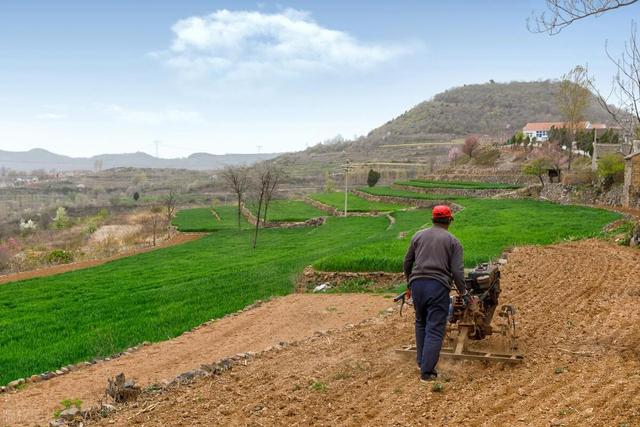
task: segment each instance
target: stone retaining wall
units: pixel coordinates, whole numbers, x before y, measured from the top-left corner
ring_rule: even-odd
[[[288,228],[311,227],[315,227],[323,225],[326,221],[326,217],[318,217],[316,218],[312,218],[305,221],[295,222],[280,222],[276,221],[272,222],[264,222],[264,220],[260,221],[262,228]],[[242,203],[241,208],[242,214],[249,223],[255,226],[258,220],[252,212]]]
[[[415,199],[407,197],[387,196],[375,195],[358,190],[353,190],[352,193],[364,199],[369,201],[385,203],[406,204],[420,208],[431,208],[437,205],[447,205],[455,212],[463,209],[461,206],[446,200],[437,200]]]
[[[434,194],[439,195],[441,194],[468,197],[492,197],[509,191],[511,190],[499,189],[461,189],[457,188],[453,189],[447,188],[429,188],[407,185],[401,185],[393,183],[390,187],[394,189],[410,191],[423,194]]]
[[[537,177],[533,177],[527,176],[515,171],[493,170],[482,174],[470,173],[444,173],[424,175],[419,177],[418,179],[461,182],[476,182],[497,183],[501,183],[517,185],[522,185],[533,184],[537,181]]]

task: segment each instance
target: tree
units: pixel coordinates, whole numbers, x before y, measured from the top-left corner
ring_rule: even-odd
[[[538,157],[524,164],[522,170],[523,174],[538,177],[543,187],[544,185],[543,175],[547,173],[550,168],[550,164],[548,160],[542,157]]]
[[[163,209],[159,206],[154,206],[151,208],[152,218],[153,235],[153,239],[152,243],[154,247],[156,246],[157,226],[162,210]]]
[[[448,158],[451,162],[454,166],[460,157],[462,154],[462,152],[460,148],[456,146],[451,148],[448,153]]]
[[[274,190],[269,190],[276,187],[279,179],[275,174],[274,168],[267,166],[261,166],[256,169],[255,183],[257,204],[257,209],[255,229],[253,244],[253,248],[256,248],[259,229],[263,212],[262,210],[264,205],[266,211],[266,209],[267,201]],[[266,222],[266,212],[264,212],[264,219],[263,223]]]
[[[368,173],[367,179],[367,183],[369,187],[374,187],[378,182],[381,176],[380,172],[370,169]]]
[[[237,206],[238,210],[237,215],[238,225],[238,229],[241,229],[242,217],[241,211],[242,207],[242,203],[249,185],[249,178],[248,169],[244,167],[226,167],[222,173],[222,177],[231,190],[235,193],[237,200]]]
[[[625,134],[632,137],[640,137],[640,51],[635,24],[632,20],[630,36],[621,55],[617,59],[609,52],[605,42],[605,50],[608,57],[613,63],[617,69],[609,95],[604,95],[596,86],[593,79],[589,79],[588,84],[590,89],[595,93],[600,104],[620,127],[625,130]],[[636,4],[640,0],[546,0],[547,11],[533,15],[528,22],[528,30],[539,33],[546,32],[553,35],[577,21],[590,17],[596,17],[613,10]]]
[[[174,217],[177,203],[177,195],[175,189],[170,189],[164,199],[164,204],[165,216],[167,221],[167,225],[169,232],[169,236],[171,233],[171,227],[172,221]]]
[[[324,191],[327,192],[334,192],[336,188],[336,185],[329,172],[327,172],[329,171],[325,172],[325,178]]]
[[[527,26],[530,31],[538,33],[542,33],[557,34],[573,23],[582,19],[592,16],[599,16],[609,11],[631,5],[639,0],[546,0],[547,11],[532,15],[527,22]]]
[[[551,166],[552,169],[556,171],[557,176],[559,180],[561,179],[562,169],[567,163],[568,160],[567,155],[560,145],[559,143],[550,141],[543,145],[539,153],[540,156],[546,159]]]
[[[598,160],[598,175],[602,180],[604,188],[608,188],[617,180],[619,180],[624,172],[625,165],[622,156],[618,154],[611,153],[603,156]]]
[[[53,224],[54,228],[59,230],[68,227],[70,224],[70,218],[68,217],[66,209],[63,207],[58,207],[56,211],[56,215],[53,219]]]
[[[269,181],[267,186],[265,195],[264,200],[264,207],[263,223],[267,223],[267,215],[270,202],[278,188],[284,176],[284,172],[280,169],[272,165],[268,168],[269,170]]]
[[[570,170],[573,156],[573,143],[576,139],[576,133],[580,124],[584,119],[584,114],[589,104],[591,94],[587,86],[589,83],[589,79],[586,68],[578,65],[568,73],[564,75],[561,81],[558,96],[558,106],[568,129],[569,135],[571,140],[568,147],[568,170]]]
[[[473,155],[475,151],[479,146],[479,140],[477,136],[473,135],[470,135],[465,138],[464,144],[462,148],[462,152],[468,155],[469,157],[473,157]]]
[[[137,191],[133,193],[133,197],[134,201],[138,202],[137,201],[139,200],[140,196],[139,191],[138,193]]]

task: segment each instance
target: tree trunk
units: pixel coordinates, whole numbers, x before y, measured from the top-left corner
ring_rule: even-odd
[[[242,196],[238,195],[238,210],[237,214],[238,222],[238,228],[240,231],[241,227],[241,197]]]
[[[263,200],[263,194],[261,194],[260,197],[258,206],[258,210],[256,218],[256,223],[254,239],[253,244],[253,248],[255,249],[257,244],[257,240],[260,222],[261,212]]]
[[[538,177],[541,183],[542,187],[543,189],[544,187],[544,181],[542,175],[538,175]]]

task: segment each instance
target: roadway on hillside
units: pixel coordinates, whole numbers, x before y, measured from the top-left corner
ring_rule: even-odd
[[[203,379],[138,403],[99,423],[104,426],[229,425],[395,425],[542,426],[556,425],[640,426],[640,346],[640,251],[595,240],[554,245],[516,248],[504,269],[502,303],[512,303],[519,308],[520,348],[526,358],[524,365],[510,367],[469,361],[442,363],[439,371],[450,378],[440,393],[419,382],[414,361],[402,361],[395,356],[394,349],[412,341],[412,316],[389,316],[374,323],[342,331],[256,358],[253,362],[222,375]]]
[[[296,294],[275,299],[256,308],[231,317],[225,318],[174,339],[144,347],[133,353],[107,362],[102,362],[41,383],[31,384],[17,392],[0,395],[0,426],[21,426],[46,425],[53,417],[54,411],[61,408],[60,402],[65,399],[82,399],[84,407],[89,407],[103,397],[108,378],[123,372],[143,386],[172,379],[184,372],[238,353],[251,351],[256,352],[283,341],[293,341],[312,335],[317,331],[331,329],[377,316],[380,311],[391,306],[391,301],[380,296],[362,294],[356,295],[321,295]]]

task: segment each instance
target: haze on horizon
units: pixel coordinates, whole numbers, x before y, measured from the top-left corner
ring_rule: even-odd
[[[420,102],[452,86],[485,82],[558,78],[577,64],[587,64],[600,85],[606,87],[616,71],[603,50],[606,38],[613,54],[622,50],[632,15],[640,9],[634,6],[581,22],[554,36],[527,32],[525,21],[532,11],[544,8],[543,0],[512,1],[382,2],[328,0],[322,3],[305,1],[271,2],[183,0],[85,2],[78,0],[6,0],[0,6],[0,150],[22,151],[38,147],[73,157],[87,157],[98,154],[142,151],[155,155],[154,141],[159,141],[159,157],[184,157],[196,151],[216,154],[296,151],[339,134],[347,138],[364,134]]]

